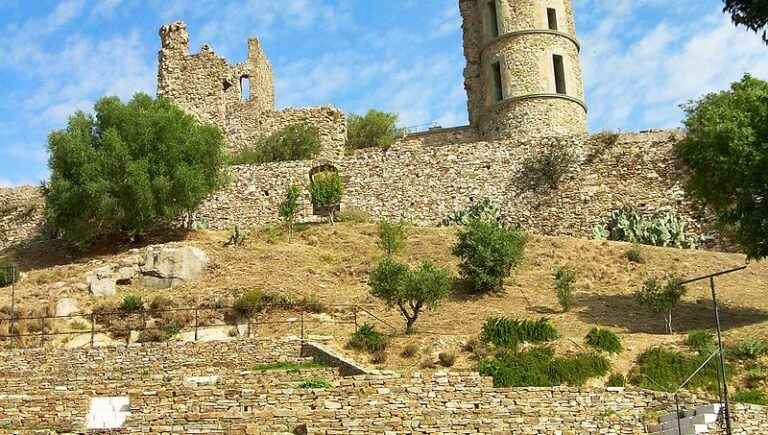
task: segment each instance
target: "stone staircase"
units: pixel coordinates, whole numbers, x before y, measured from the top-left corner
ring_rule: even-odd
[[[713,430],[719,420],[721,404],[711,404],[707,405],[698,406],[694,409],[682,412],[679,416],[676,412],[661,417],[658,425],[654,425],[649,428],[648,433],[655,435],[691,435],[713,433],[709,430]]]

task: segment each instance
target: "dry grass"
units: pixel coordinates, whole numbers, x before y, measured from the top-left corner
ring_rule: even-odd
[[[557,345],[563,351],[577,351],[583,344],[583,338],[593,326],[607,327],[620,335],[627,351],[614,359],[616,372],[628,372],[635,357],[653,344],[681,345],[688,330],[711,327],[712,319],[709,290],[706,282],[690,286],[681,306],[675,311],[674,322],[678,335],[663,335],[664,325],[661,317],[645,311],[634,302],[633,295],[647,275],[674,272],[686,277],[693,277],[745,264],[745,256],[734,254],[643,247],[644,264],[631,263],[624,255],[630,244],[557,237],[532,236],[526,251],[526,260],[508,281],[503,294],[479,297],[459,293],[451,297],[435,311],[425,313],[417,324],[417,335],[402,337],[403,322],[399,315],[368,295],[367,281],[368,271],[381,254],[376,247],[376,228],[374,224],[340,223],[336,225],[309,225],[298,228],[292,242],[277,228],[248,232],[252,235],[244,247],[224,247],[229,232],[201,231],[173,238],[200,247],[208,253],[214,264],[204,281],[171,290],[153,291],[130,286],[121,289],[121,294],[136,294],[149,301],[159,294],[171,297],[176,306],[206,305],[217,306],[228,305],[247,288],[280,293],[294,300],[313,297],[326,306],[355,303],[369,305],[376,316],[397,327],[395,331],[361,314],[358,321],[372,321],[380,330],[395,334],[386,366],[407,369],[418,366],[418,360],[399,356],[406,345],[416,343],[424,356],[455,351],[457,368],[474,366],[473,354],[462,350],[464,343],[478,334],[484,320],[490,316],[512,316],[524,318],[549,317],[564,335]],[[52,283],[82,281],[86,272],[99,266],[94,260],[114,261],[127,253],[129,246],[111,246],[99,248],[78,258],[69,258],[48,245],[35,252],[5,252],[21,264],[28,278],[16,289],[19,299],[32,306],[62,296],[62,291],[49,288]],[[768,268],[765,263],[755,263],[745,271],[717,279],[725,329],[729,338],[768,337]],[[401,259],[415,265],[426,258],[457,273],[457,260],[450,254],[456,231],[451,228],[412,228]],[[574,308],[568,313],[560,312],[553,288],[553,268],[566,263],[577,272]],[[312,323],[308,317],[307,333],[334,335],[341,345],[355,328],[351,325]],[[298,334],[298,324],[258,326],[259,334]],[[87,292],[68,288],[63,294],[79,299],[85,311],[94,305]],[[261,321],[295,317],[296,313],[277,312],[261,317]],[[349,311],[337,307],[336,318],[350,320]],[[9,303],[9,294],[0,289],[0,306]],[[204,321],[214,323],[220,319],[211,318]],[[174,319],[187,324],[189,319]]]

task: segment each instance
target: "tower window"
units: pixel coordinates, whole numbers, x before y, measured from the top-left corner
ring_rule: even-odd
[[[565,76],[564,61],[562,55],[553,55],[554,74],[555,82],[556,93],[561,94],[566,94],[566,85]]]
[[[557,12],[556,9],[552,8],[547,8],[548,25],[550,30],[558,30],[557,16]]]
[[[496,0],[492,0],[487,3],[489,19],[489,29],[490,37],[494,38],[498,37],[500,33],[498,19],[498,12],[496,2]]]
[[[493,96],[495,102],[499,102],[504,99],[502,79],[501,70],[501,66],[499,62],[492,64],[493,82]]]
[[[241,100],[244,101],[250,101],[250,79],[248,76],[244,76],[242,77],[241,78]]]

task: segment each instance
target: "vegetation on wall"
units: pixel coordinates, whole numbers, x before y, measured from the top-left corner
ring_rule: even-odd
[[[460,225],[467,225],[471,220],[476,219],[491,221],[495,221],[501,223],[504,221],[504,217],[499,206],[489,199],[485,198],[464,209],[453,213],[442,220],[441,225],[445,226]]]
[[[688,193],[708,206],[714,213],[722,233],[741,246],[749,257],[758,259],[768,256],[768,207],[765,202],[768,197],[768,82],[747,75],[740,81],[732,84],[730,90],[710,94],[685,106],[687,136],[676,145],[676,154],[690,168],[690,176],[686,184]]]
[[[562,146],[549,146],[545,150],[532,154],[523,161],[520,176],[521,183],[529,189],[535,191],[545,189],[549,189],[553,190],[558,188],[562,179],[566,176],[577,162],[577,157],[572,149]]]
[[[223,134],[215,127],[201,124],[164,98],[155,99],[144,94],[137,94],[126,104],[114,97],[100,99],[95,106],[95,116],[79,112],[70,118],[67,129],[53,132],[49,137],[51,179],[46,194],[46,217],[59,236],[80,246],[99,236],[114,235],[137,236],[158,223],[172,221],[186,213],[190,224],[192,213],[208,195],[223,185],[225,160]]]
[[[319,152],[322,146],[318,127],[305,123],[291,125],[269,135],[259,139],[253,147],[241,150],[230,158],[231,165],[245,165],[287,161],[306,160],[314,158]]]
[[[396,127],[398,116],[397,114],[384,112],[375,110],[370,110],[366,115],[362,116],[354,114],[349,115],[347,121],[347,131],[348,137],[346,146],[348,150],[353,150],[373,147],[377,147],[387,149],[394,143],[397,138],[405,134],[405,130]]]
[[[612,211],[606,224],[596,227],[593,231],[593,236],[597,239],[628,242],[663,247],[690,248],[696,248],[699,242],[699,238],[690,234],[685,220],[673,212],[665,211],[656,213],[652,215],[642,214],[637,209],[625,208]]]

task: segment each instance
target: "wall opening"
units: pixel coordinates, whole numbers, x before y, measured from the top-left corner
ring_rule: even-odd
[[[557,13],[556,9],[552,8],[547,8],[548,25],[550,30],[554,30],[557,31],[558,29],[557,17]]]
[[[555,87],[556,93],[561,94],[565,94],[567,93],[565,77],[565,73],[563,56],[559,55],[553,55],[554,74],[555,82]]]
[[[501,66],[500,62],[496,62],[492,64],[493,86],[493,94],[494,102],[501,102],[504,98],[503,87],[501,71]]]
[[[492,39],[498,37],[500,33],[498,19],[498,11],[497,7],[496,0],[492,0],[487,3],[488,17],[488,27],[489,35]]]
[[[248,76],[244,76],[240,78],[241,90],[241,100],[244,101],[250,101],[250,79]]]

